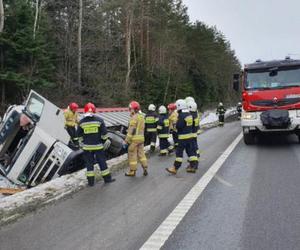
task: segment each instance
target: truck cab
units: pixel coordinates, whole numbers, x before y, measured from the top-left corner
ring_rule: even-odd
[[[34,91],[31,91],[25,104],[10,106],[4,116],[0,126],[0,173],[16,184],[31,187],[50,180],[68,172],[71,163],[81,152],[75,151],[68,147],[69,136],[64,127],[64,120],[63,111]]]
[[[245,144],[251,144],[255,143],[255,138],[258,133],[296,133],[300,139],[300,60],[293,60],[287,57],[285,60],[267,61],[261,61],[259,60],[254,63],[245,65],[242,75],[242,94],[243,110],[241,120]]]

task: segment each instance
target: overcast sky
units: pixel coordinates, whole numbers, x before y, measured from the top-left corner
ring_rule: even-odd
[[[237,56],[243,64],[252,62],[259,58],[265,60],[283,58],[290,53],[292,58],[300,58],[300,0],[182,0],[188,8],[189,15],[192,21],[199,20],[211,25],[215,25],[226,37],[230,42],[232,47],[236,52]]]

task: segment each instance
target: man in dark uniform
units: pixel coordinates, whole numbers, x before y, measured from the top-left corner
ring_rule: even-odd
[[[180,99],[176,103],[177,108],[178,112],[178,120],[176,124],[177,131],[178,135],[178,146],[176,149],[176,158],[173,166],[166,169],[169,173],[176,175],[177,171],[181,166],[183,161],[183,154],[185,150],[188,156],[189,166],[186,170],[188,172],[195,173],[198,166],[198,159],[197,155],[196,150],[193,144],[193,118],[189,111],[187,103],[185,100]]]
[[[110,141],[107,135],[107,132],[105,124],[102,118],[101,118],[95,114],[96,110],[94,103],[87,103],[84,108],[85,115],[80,121],[78,127],[78,135],[81,141],[81,145],[80,145],[84,152],[84,160],[86,165],[87,173],[86,173],[89,186],[94,186],[95,179],[94,165],[96,161],[99,165],[101,172],[103,178],[105,183],[109,183],[115,181],[112,177],[106,163],[106,158],[104,152],[110,145]]]

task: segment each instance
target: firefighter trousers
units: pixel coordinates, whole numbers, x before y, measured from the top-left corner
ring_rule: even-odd
[[[136,143],[134,142],[130,144],[128,148],[128,156],[129,166],[131,171],[136,171],[138,162],[139,161],[144,169],[148,168],[147,167],[147,160],[144,149],[144,143]]]
[[[172,135],[174,143],[174,146],[177,147],[178,145],[178,135],[176,131],[172,131]]]
[[[194,144],[193,139],[188,139],[184,140],[180,140],[176,149],[176,158],[174,163],[174,167],[178,170],[181,166],[183,161],[183,154],[185,150],[188,156],[188,160],[190,164],[191,167],[197,169],[198,167],[198,159]]]
[[[224,114],[219,114],[219,122],[220,124],[224,124],[224,120],[225,116]]]
[[[78,139],[76,129],[74,126],[66,126],[66,129],[72,141],[74,142],[78,141]]]
[[[83,155],[86,167],[87,172],[86,173],[87,178],[90,179],[95,177],[94,164],[97,163],[98,163],[101,171],[101,174],[105,182],[107,182],[111,180],[111,175],[106,163],[106,158],[103,150],[98,150],[96,151],[84,151]]]
[[[194,151],[195,149],[198,158],[200,158],[200,150],[199,150],[197,137],[196,137],[192,139],[193,143]]]
[[[157,134],[156,132],[145,132],[145,146],[149,145],[154,146],[156,146]]]
[[[159,138],[160,154],[168,154],[170,150],[171,152],[173,149],[173,148],[170,144],[168,140],[168,138]]]

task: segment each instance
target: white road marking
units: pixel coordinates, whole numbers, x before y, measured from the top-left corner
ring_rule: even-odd
[[[210,182],[238,144],[242,138],[242,133],[237,136],[237,137],[225,151],[214,163],[207,171],[203,176],[195,185],[171,213],[162,223],[144,244],[140,249],[143,250],[149,250],[160,249],[164,245],[167,240],[196,201],[200,196]]]
[[[233,187],[233,185],[222,178],[219,176],[217,175],[216,174],[214,178],[224,185],[229,187]]]

